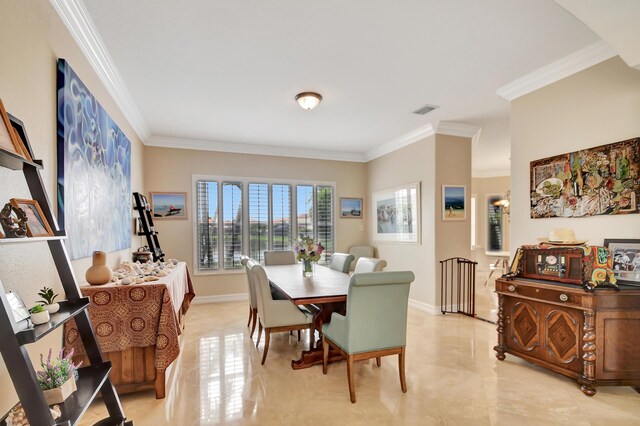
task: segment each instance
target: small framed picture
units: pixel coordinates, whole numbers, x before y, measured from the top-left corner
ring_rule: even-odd
[[[28,147],[28,143],[29,141],[24,124],[22,121],[8,113],[7,113],[13,128],[14,133],[16,142],[19,144],[25,158],[26,158],[30,161],[33,161],[33,156]]]
[[[613,271],[620,284],[626,284],[636,286],[640,286],[640,239],[605,239],[604,244],[609,250],[612,260]]]
[[[6,296],[8,301],[11,308],[12,312],[15,322],[18,322],[26,319],[30,316],[29,312],[20,297],[17,293],[10,292],[6,294]]]
[[[151,211],[152,209],[154,219],[187,219],[187,212],[186,208],[187,204],[187,196],[186,192],[150,192],[151,206]]]
[[[363,198],[340,198],[340,218],[363,218]]]
[[[13,206],[21,209],[25,212],[27,219],[26,224],[28,237],[52,236],[54,235],[52,229],[48,223],[41,208],[36,200],[18,199],[13,198],[10,201]]]
[[[17,137],[1,99],[0,100],[0,149],[17,155],[21,157],[26,158],[22,147]]]
[[[466,187],[462,185],[442,185],[442,221],[462,221],[466,220]]]

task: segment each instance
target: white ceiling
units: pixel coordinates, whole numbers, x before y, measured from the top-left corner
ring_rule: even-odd
[[[317,149],[352,156],[360,156],[419,128],[442,121],[480,126],[482,130],[474,150],[474,175],[492,175],[509,169],[509,102],[495,94],[498,88],[600,40],[591,30],[551,0],[437,1],[327,0],[319,2],[284,0],[256,0],[234,1],[83,0],[101,38],[157,145],[197,144],[202,147],[222,142],[241,151],[256,148],[280,150]],[[301,91],[318,91],[324,98],[319,107],[311,112],[300,109],[293,98]],[[424,117],[410,113],[428,102],[441,107]]]

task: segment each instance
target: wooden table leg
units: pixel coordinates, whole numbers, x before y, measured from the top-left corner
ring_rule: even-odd
[[[331,303],[312,305],[308,306],[309,310],[314,313],[313,328],[310,332],[312,336],[309,338],[313,340],[314,330],[319,331],[319,338],[314,347],[310,344],[310,350],[302,352],[300,359],[291,361],[292,368],[295,370],[308,368],[314,365],[323,363],[322,328],[323,324],[330,321],[331,314],[334,312],[344,313],[347,305],[342,301],[337,303]],[[346,358],[333,348],[330,348],[329,355],[329,362],[343,360]]]
[[[161,399],[165,398],[165,371],[159,372],[161,371],[156,371],[155,386],[156,399]]]

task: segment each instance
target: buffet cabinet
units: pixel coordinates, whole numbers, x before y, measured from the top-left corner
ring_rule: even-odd
[[[595,395],[595,385],[630,385],[640,392],[640,295],[640,287],[621,286],[619,290],[608,288],[598,288],[593,291],[586,291],[581,286],[518,278],[512,279],[498,278],[495,283],[499,301],[498,320],[498,344],[494,348],[498,359],[503,361],[508,353],[566,376],[577,379],[583,392],[589,396]]]

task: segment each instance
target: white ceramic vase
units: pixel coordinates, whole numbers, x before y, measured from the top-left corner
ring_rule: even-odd
[[[34,325],[38,325],[46,323],[50,320],[50,316],[49,312],[46,310],[42,312],[32,313],[30,314],[30,318],[32,322]]]
[[[60,307],[59,303],[56,302],[48,305],[44,305],[44,308],[51,314],[57,313],[59,311]]]

